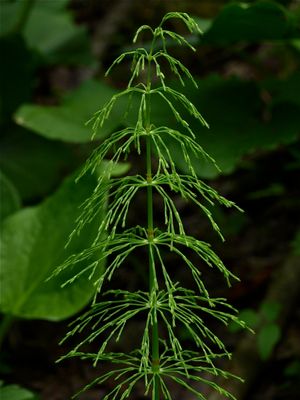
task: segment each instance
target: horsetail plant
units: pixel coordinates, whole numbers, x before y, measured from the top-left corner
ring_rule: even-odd
[[[230,356],[223,343],[206,324],[206,318],[213,318],[227,325],[231,321],[244,325],[236,316],[236,310],[227,303],[226,299],[210,297],[203,281],[200,269],[187,254],[186,249],[194,252],[201,262],[218,269],[224,276],[228,284],[236,277],[230,272],[208,244],[186,234],[184,224],[171,194],[176,193],[197,205],[208,218],[212,226],[223,240],[222,234],[206,204],[219,203],[227,207],[237,206],[198,178],[192,164],[191,154],[214,161],[195,140],[195,134],[178,109],[178,105],[207,128],[207,122],[184,94],[168,86],[162,68],[168,66],[182,84],[189,79],[197,88],[197,83],[188,69],[168,52],[167,43],[172,40],[195,51],[194,47],[182,36],[165,28],[166,22],[173,18],[181,20],[191,33],[201,33],[195,21],[186,13],[172,12],[166,14],[156,30],[145,24],[136,31],[133,42],[146,30],[153,36],[150,50],[140,47],[122,54],[113,62],[106,75],[127,57],[132,57],[131,75],[127,88],[114,96],[92,117],[93,136],[109,117],[118,100],[125,96],[131,101],[133,95],[139,99],[135,124],[112,133],[91,155],[78,178],[89,172],[94,173],[98,166],[109,156],[106,176],[99,178],[97,187],[82,206],[82,211],[73,234],[79,234],[83,226],[91,221],[109,198],[106,215],[99,227],[97,235],[91,247],[71,257],[55,271],[55,275],[84,260],[84,268],[65,284],[71,283],[84,273],[95,282],[95,297],[90,310],[76,320],[66,338],[82,332],[87,332],[81,342],[63,358],[74,357],[91,360],[94,366],[107,361],[114,365],[111,371],[104,373],[83,389],[112,380],[115,386],[103,399],[127,399],[139,383],[144,385],[145,396],[151,395],[152,400],[172,399],[171,388],[176,384],[191,392],[199,399],[206,399],[202,389],[206,384],[226,397],[234,399],[233,395],[216,383],[212,376],[239,378],[217,367],[216,360],[221,357]],[[103,288],[130,255],[139,248],[146,248],[148,255],[149,288],[145,291],[110,290],[103,293]],[[138,348],[126,354],[111,351],[112,343],[119,340],[128,322],[138,316],[146,319]],[[145,159],[145,173],[118,177],[111,176],[112,169],[121,159],[126,158],[132,150]],[[139,226],[127,228],[128,213],[134,197],[140,190],[145,190],[147,198],[147,227]],[[171,251],[190,272],[195,284],[194,290],[188,289],[176,282],[164,260],[165,251]],[[151,112],[151,103],[155,97],[165,102],[177,121],[178,130],[165,126],[155,126]],[[183,174],[178,171],[167,142],[168,137],[178,142],[190,173]],[[164,230],[155,227],[153,197],[155,191],[161,197],[164,210]],[[194,344],[194,350],[183,349],[179,326],[185,328]],[[97,353],[86,352],[87,345],[95,341],[100,343]],[[100,277],[97,273],[103,259],[108,259],[108,265]],[[154,86],[154,79],[159,83]]]

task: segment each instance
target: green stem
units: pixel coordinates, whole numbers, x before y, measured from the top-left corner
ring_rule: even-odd
[[[36,0],[23,0],[23,1],[20,13],[17,21],[13,29],[13,32],[16,33],[22,32],[24,29],[28,20],[28,18]]]
[[[147,180],[149,184],[147,187],[147,204],[148,226],[149,254],[149,289],[151,296],[156,289],[155,286],[155,262],[153,253],[152,248],[152,243],[154,234],[153,231],[153,197],[151,181],[152,181],[151,160],[151,138],[152,137],[148,136],[146,145],[147,151]],[[152,367],[154,374],[155,372],[154,385],[152,395],[152,400],[159,400],[159,380],[157,374],[159,370],[159,343],[158,326],[157,321],[155,316],[153,314],[152,339]]]
[[[154,226],[153,223],[153,197],[152,176],[151,137],[150,130],[151,132],[150,109],[150,94],[148,94],[146,100],[145,127],[148,134],[146,141],[146,176],[148,184],[147,189],[147,227],[149,246],[148,255],[149,253],[149,289],[150,295],[156,296],[155,269],[155,261],[153,253]],[[153,315],[152,338],[152,370],[154,374],[154,381],[152,393],[152,400],[159,400],[160,396],[160,389],[158,373],[159,371],[159,343],[158,324],[156,319],[156,315]],[[153,50],[155,38],[153,38],[148,65],[147,84],[148,92],[151,88],[151,58]]]
[[[0,324],[0,349],[1,349],[3,342],[15,318],[15,317],[9,314],[5,314],[7,315],[4,315],[2,320]]]

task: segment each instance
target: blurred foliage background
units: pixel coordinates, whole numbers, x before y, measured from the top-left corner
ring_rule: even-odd
[[[2,321],[0,327],[0,341],[4,345],[0,361],[1,382],[0,395],[2,400],[65,400],[98,372],[71,360],[57,366],[53,363],[65,351],[56,344],[66,331],[69,319],[85,307],[92,297],[93,289],[86,279],[79,280],[71,286],[60,288],[67,276],[45,281],[55,267],[70,254],[88,245],[99,218],[65,250],[64,245],[73,228],[79,205],[93,189],[96,178],[90,177],[74,184],[76,172],[95,146],[115,129],[130,123],[132,115],[124,117],[125,103],[115,110],[113,119],[99,131],[96,142],[91,142],[91,130],[85,123],[112,95],[127,84],[128,66],[118,67],[108,79],[102,78],[106,69],[117,55],[132,46],[133,33],[142,24],[156,25],[167,11],[186,11],[196,18],[204,35],[187,37],[198,50],[194,55],[179,47],[169,49],[190,68],[199,83],[199,91],[187,85],[183,90],[210,123],[210,131],[194,125],[199,143],[217,160],[221,173],[205,161],[194,163],[199,177],[206,179],[224,195],[234,200],[245,210],[244,214],[212,209],[228,240],[221,244],[191,205],[178,203],[191,234],[214,243],[220,255],[241,279],[229,292],[211,272],[206,278],[213,294],[228,297],[241,311],[241,316],[256,329],[256,336],[246,335],[233,326],[222,333],[237,361],[227,366],[246,378],[246,385],[229,388],[242,400],[299,399],[300,357],[299,335],[300,242],[300,5],[298,0],[262,0],[241,2],[218,0],[26,0],[0,0],[0,65],[1,97],[0,101],[1,263],[0,280]],[[137,287],[146,279],[139,260],[136,256],[119,278],[125,287]],[[152,110],[155,121],[173,126],[173,117],[162,104],[155,103]],[[129,168],[144,171],[143,160],[133,156],[128,166],[120,166],[119,175]],[[144,221],[144,199],[141,195],[132,220]],[[174,142],[168,144],[180,169],[186,168]],[[91,391],[80,398],[94,400],[105,392],[105,387]],[[174,22],[176,31],[187,34],[179,23]],[[177,266],[178,279],[186,279]],[[183,392],[173,397],[188,399]],[[157,211],[157,221],[163,215]],[[119,345],[126,347],[126,340]]]

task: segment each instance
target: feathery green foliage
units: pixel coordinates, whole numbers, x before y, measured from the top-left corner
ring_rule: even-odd
[[[134,42],[146,31],[152,35],[152,44],[150,50],[140,47],[122,54],[113,63],[108,72],[127,57],[132,59],[130,80],[126,89],[112,97],[91,119],[94,137],[109,117],[116,103],[125,96],[130,101],[133,95],[138,96],[139,102],[135,125],[112,133],[91,155],[78,178],[87,173],[93,173],[105,158],[109,158],[106,176],[100,177],[92,195],[84,203],[73,234],[79,234],[83,227],[94,219],[109,195],[108,211],[91,246],[80,253],[73,255],[57,268],[55,274],[84,261],[84,268],[64,284],[72,282],[87,272],[95,285],[95,298],[90,310],[76,320],[65,339],[79,333],[83,338],[79,344],[63,358],[74,357],[91,360],[95,366],[104,362],[112,362],[113,368],[86,386],[83,390],[111,379],[115,379],[115,387],[103,400],[128,398],[139,381],[144,383],[145,395],[151,395],[153,400],[172,399],[170,387],[174,382],[202,399],[206,398],[194,383],[209,386],[228,398],[235,398],[208,376],[218,376],[238,378],[217,367],[215,362],[221,357],[230,356],[223,343],[207,325],[207,318],[213,318],[226,325],[233,321],[244,327],[244,323],[236,318],[236,310],[226,303],[226,299],[210,297],[202,278],[202,270],[205,265],[220,270],[229,286],[232,279],[237,279],[226,267],[208,244],[186,234],[184,224],[171,194],[178,193],[185,199],[196,204],[209,220],[214,230],[224,239],[207,205],[219,203],[227,207],[238,207],[232,202],[219,195],[217,191],[198,179],[190,158],[191,154],[214,161],[195,140],[195,135],[178,109],[183,109],[203,125],[209,127],[203,117],[186,96],[167,85],[163,68],[169,67],[182,84],[187,78],[197,85],[189,70],[178,60],[169,54],[166,44],[170,39],[195,51],[184,37],[165,28],[165,23],[172,18],[180,19],[191,33],[201,33],[195,21],[185,13],[172,12],[165,15],[156,30],[147,25],[139,27],[134,37]],[[145,291],[132,292],[121,290],[110,290],[103,294],[103,288],[130,255],[140,248],[145,248],[148,253],[149,288]],[[128,323],[138,316],[145,319],[145,323],[138,347],[127,354],[111,351],[115,342],[119,340]],[[114,178],[110,176],[115,164],[126,158],[133,150],[146,160],[146,173]],[[194,278],[195,290],[185,288],[175,281],[164,260],[164,254],[168,251],[174,253]],[[133,200],[140,190],[147,191],[147,226],[127,227],[128,213]],[[158,97],[164,100],[178,123],[178,131],[166,126],[155,126],[151,121],[151,103]],[[178,171],[166,144],[168,136],[181,145],[182,156],[188,167],[189,174],[182,174]],[[164,210],[164,229],[154,226],[153,195],[155,191],[161,197]],[[178,327],[185,327],[198,352],[184,349]],[[109,259],[105,272],[99,278],[96,273],[102,260]],[[92,354],[86,350],[91,342],[100,343],[98,351]],[[199,266],[189,256],[192,250],[199,259]],[[162,49],[157,49],[158,43],[162,43]],[[101,254],[95,262],[95,254]],[[154,163],[153,154],[158,158]]]

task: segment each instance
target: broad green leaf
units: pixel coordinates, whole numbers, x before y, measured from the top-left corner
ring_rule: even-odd
[[[21,6],[22,4],[20,0],[12,2],[8,0],[5,0],[1,2],[1,15],[0,32],[0,36],[3,36],[8,35],[12,32],[16,25],[18,21],[20,15],[21,9],[20,5]]]
[[[300,376],[300,360],[295,359],[297,360],[291,362],[285,367],[284,371],[284,375],[288,377],[292,377],[299,378]]]
[[[38,400],[37,396],[35,394],[28,390],[24,388],[19,386],[20,385],[10,384],[12,385],[1,386],[0,389],[0,399],[3,400]]]
[[[24,0],[1,0],[1,13],[0,36],[8,34],[14,29],[17,23],[20,18],[23,11]],[[69,2],[69,0],[49,1],[42,1],[38,0],[40,1],[35,1],[34,8],[38,8],[44,10],[49,13],[55,13],[64,10]]]
[[[83,230],[81,235],[75,237],[67,248],[64,247],[75,225],[75,221],[80,212],[79,207],[84,200],[89,196],[96,184],[96,177],[86,176],[75,185],[73,176],[65,181],[57,192],[38,206],[23,209],[9,217],[4,221],[1,233],[1,263],[0,284],[2,291],[0,308],[2,312],[18,317],[27,318],[38,318],[52,320],[60,320],[73,315],[88,303],[95,291],[92,282],[85,273],[73,283],[62,288],[62,284],[82,268],[82,264],[67,271],[48,281],[45,280],[52,274],[55,267],[61,264],[67,257],[88,247],[94,239],[98,225],[103,217],[103,211],[99,210],[99,215]],[[95,275],[99,276],[100,270]]]
[[[113,168],[110,164],[110,170],[111,176],[119,176],[124,174],[128,172],[131,166],[129,163],[119,163],[114,165],[113,164]],[[103,162],[105,169],[106,162]]]
[[[203,43],[218,44],[225,44],[243,41],[254,42],[265,40],[273,40],[293,38],[300,38],[299,23],[294,15],[281,5],[273,1],[257,1],[252,4],[244,3],[234,3],[226,5],[215,18],[211,27],[204,35],[202,39]]]
[[[279,327],[275,324],[268,324],[263,327],[257,335],[258,345],[259,354],[262,360],[267,360],[271,355],[275,345],[277,344],[281,336],[281,332]]]
[[[71,148],[59,142],[49,141],[30,132],[19,128],[17,130],[14,128],[7,131],[0,143],[0,168],[14,185],[20,194],[23,200],[36,200],[52,192],[57,187],[63,176],[71,172],[75,167],[77,162]]]
[[[258,316],[256,312],[252,309],[243,309],[239,314],[239,318],[245,321],[249,327],[253,328],[257,325],[258,321]]]
[[[213,19],[202,18],[197,16],[193,16],[193,18],[196,22],[200,28],[202,32],[203,33],[207,32],[211,27],[213,23]],[[191,44],[190,40],[190,37],[189,36],[188,40]],[[194,38],[194,35],[189,35],[193,37],[191,38]]]
[[[269,91],[274,90],[274,100],[270,107],[272,118],[269,122],[263,122],[260,117],[264,106],[261,101],[260,92],[261,88],[254,82],[249,82],[234,78],[225,80],[217,76],[211,76],[199,82],[199,91],[188,85],[185,89],[186,94],[195,104],[212,127],[208,130],[193,120],[189,121],[197,136],[197,140],[216,160],[223,173],[231,173],[236,167],[244,155],[256,149],[273,149],[282,144],[289,144],[296,140],[299,134],[300,112],[300,107],[292,94],[280,82],[276,85],[266,84]],[[99,82],[88,81],[79,88],[63,101],[61,106],[51,107],[24,105],[16,113],[16,121],[21,125],[49,138],[77,142],[85,142],[91,140],[90,127],[82,125],[86,120],[108,100],[115,90]],[[126,106],[126,98],[113,109],[112,118],[98,132],[98,138],[103,138],[120,124],[133,124],[136,120],[136,112],[139,100],[137,96],[132,97],[132,107],[125,122],[123,117]],[[162,124],[176,127],[175,121],[166,104],[156,97],[152,104],[152,119],[156,125]],[[200,176],[208,178],[216,177],[220,172],[207,160],[194,158],[195,169]],[[180,147],[170,140],[169,147],[178,165],[182,170],[186,170]],[[299,79],[292,77],[286,82],[290,88],[299,86]],[[293,85],[288,82],[292,80]]]
[[[0,171],[0,223],[9,215],[13,213],[19,209],[21,205],[21,200],[19,194],[17,190],[14,186],[12,182]]]
[[[294,39],[296,40],[292,40],[291,43],[291,44],[294,48],[295,50],[299,52],[300,50],[300,39]]]
[[[24,36],[29,46],[37,50],[46,58],[48,62],[70,62],[70,60],[76,63],[82,60],[78,57],[78,53],[83,53],[83,58],[84,62],[93,60],[89,54],[89,43],[85,27],[76,25],[70,12],[66,10],[55,10],[48,7],[44,7],[43,4],[48,2],[40,2],[39,6],[34,7],[30,15],[24,31]],[[69,45],[76,52],[74,57],[70,53]],[[62,48],[68,53],[64,55]]]
[[[91,141],[91,126],[85,126],[85,122],[111,98],[117,91],[111,87],[101,82],[91,80],[85,82],[77,89],[64,98],[60,106],[51,106],[25,105],[21,106],[15,115],[15,119],[18,124],[50,139],[56,139],[68,142],[84,143]],[[97,138],[104,137],[121,124],[123,113],[122,107],[117,106],[112,112],[110,120],[100,129]]]
[[[46,11],[51,12],[56,12],[61,11],[66,9],[68,5],[70,5],[71,0],[60,0],[52,1],[54,0],[42,1],[38,0],[37,2],[36,0],[36,6],[34,7],[37,7]]]
[[[23,31],[23,35],[29,47],[39,52],[48,63],[89,63],[93,62],[90,50],[90,46],[85,26],[77,26],[71,13],[66,7],[70,0],[48,1],[39,1],[35,1],[30,11]],[[0,35],[7,35],[14,31],[23,12],[23,6],[24,2],[20,0],[14,1],[6,1],[1,6],[1,24]]]
[[[269,94],[272,98],[274,103],[277,104],[283,103],[288,104],[293,104],[300,107],[300,97],[299,93],[300,87],[300,71],[292,75],[287,79],[282,80],[276,79],[269,79],[264,83],[263,88],[268,91]]]
[[[239,319],[243,321],[251,328],[255,329],[256,326],[258,322],[258,316],[257,312],[252,309],[243,309],[239,314]],[[229,324],[229,329],[231,332],[235,332],[243,330],[243,328],[241,326],[234,322],[233,322]]]
[[[269,110],[271,119],[264,122],[261,118],[264,107],[260,97],[261,88],[254,82],[243,81],[237,78],[225,79],[214,75],[198,81],[199,89],[195,89],[188,85],[184,90],[186,95],[195,105],[210,125],[210,129],[203,128],[201,124],[187,116],[186,117],[200,144],[216,161],[223,174],[231,173],[238,165],[243,156],[252,152],[257,149],[265,149],[272,150],[282,144],[287,144],[295,142],[299,136],[300,114],[300,106],[292,99],[292,95],[278,91],[274,98]],[[192,157],[195,171],[202,177],[209,178],[215,177],[220,173],[209,161]],[[174,120],[170,114],[166,105],[158,102],[152,106],[153,115],[157,117],[155,121],[158,124],[169,118],[169,125],[175,126]],[[180,147],[172,141],[168,141],[169,147],[179,168],[185,171],[186,167]],[[300,82],[292,77],[295,92],[300,93]]]
[[[261,306],[260,310],[265,319],[269,322],[274,322],[277,318],[282,307],[279,303],[272,302],[264,302]]]

